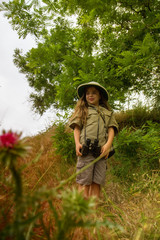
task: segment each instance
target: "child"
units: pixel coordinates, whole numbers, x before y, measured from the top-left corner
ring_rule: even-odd
[[[109,109],[107,101],[108,101],[108,94],[105,88],[96,82],[91,82],[84,84],[80,85],[77,90],[78,94],[79,100],[76,105],[75,110],[70,120],[69,126],[74,130],[74,136],[76,148],[76,155],[78,156],[77,167],[77,171],[87,165],[100,155],[102,158],[97,162],[78,175],[76,180],[79,185],[79,189],[80,191],[84,190],[84,196],[87,198],[93,195],[99,197],[100,195],[100,186],[104,185],[105,181],[106,171],[106,160],[110,151],[115,134],[117,134],[118,130],[118,126],[113,114]]]

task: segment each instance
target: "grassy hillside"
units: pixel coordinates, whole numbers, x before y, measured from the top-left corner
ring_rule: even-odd
[[[123,181],[113,174],[113,166],[118,160],[116,155],[108,161],[108,165],[106,185],[102,190],[101,198],[96,204],[93,199],[84,201],[83,197],[76,192],[76,184],[74,180],[57,188],[62,181],[70,177],[75,171],[75,166],[74,161],[67,162],[64,157],[55,153],[55,142],[53,148],[53,142],[57,140],[51,137],[55,135],[56,127],[54,126],[43,133],[25,139],[27,145],[31,146],[27,156],[18,159],[16,166],[17,170],[21,172],[23,187],[23,198],[19,208],[15,198],[15,182],[9,169],[1,165],[0,180],[0,203],[1,209],[0,228],[2,239],[71,239],[75,240],[88,239],[93,239],[97,240],[102,239],[145,240],[160,239],[160,181],[159,170],[147,171],[140,175],[135,172],[132,177],[134,181],[128,183]],[[17,231],[17,226],[20,226]]]

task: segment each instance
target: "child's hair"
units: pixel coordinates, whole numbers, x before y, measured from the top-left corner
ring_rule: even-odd
[[[82,122],[83,125],[85,125],[87,119],[88,111],[88,104],[86,100],[86,92],[87,88],[86,87],[85,92],[83,95],[78,101],[74,109],[74,112],[71,117],[70,121],[71,121],[76,117],[80,118]],[[109,110],[111,110],[110,105],[109,107],[108,100],[107,102],[101,93],[98,88],[94,87],[99,91],[101,98],[99,102],[99,105]]]
[[[82,124],[85,124],[87,118],[88,108],[88,104],[85,97],[85,94],[83,94],[83,95],[78,101],[74,109],[74,113],[72,115],[70,120],[72,121],[72,119],[74,119],[76,117],[80,118],[82,120]]]

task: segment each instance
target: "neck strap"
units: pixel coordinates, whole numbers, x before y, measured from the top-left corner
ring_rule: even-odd
[[[97,141],[99,137],[99,127],[100,115],[99,111],[94,107],[93,107],[98,113],[98,120],[97,133]],[[86,143],[86,125],[85,123],[84,130],[84,137]]]

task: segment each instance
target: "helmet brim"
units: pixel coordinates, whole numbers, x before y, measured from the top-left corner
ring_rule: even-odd
[[[107,90],[102,86],[98,83],[96,82],[91,82],[83,84],[82,84],[78,86],[77,91],[78,97],[81,98],[85,92],[85,90],[87,87],[91,87],[92,86],[97,88],[102,94],[106,101],[107,100],[108,102],[108,98],[109,96]]]

